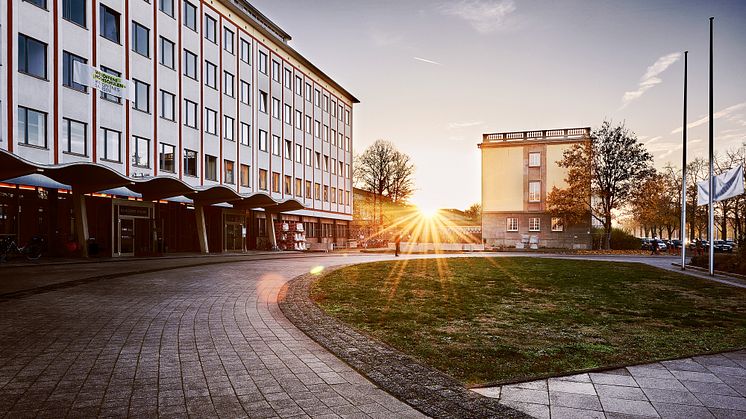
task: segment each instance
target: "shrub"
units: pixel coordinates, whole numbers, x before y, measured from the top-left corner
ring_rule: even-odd
[[[746,275],[746,259],[740,253],[728,254],[723,253],[719,254],[717,252],[714,256],[714,264],[716,270],[734,273],[744,275]],[[701,256],[693,256],[690,263],[695,266],[707,269],[709,266],[709,256],[706,254]]]
[[[640,250],[641,246],[641,240],[623,230],[618,228],[612,228],[610,243],[612,250]],[[593,247],[596,249],[600,249],[603,241],[603,229],[599,228],[593,229]]]

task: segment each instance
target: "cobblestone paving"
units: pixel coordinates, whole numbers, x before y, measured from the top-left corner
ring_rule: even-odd
[[[294,280],[285,285],[280,293],[280,307],[287,317],[298,327],[322,345],[360,371],[387,391],[432,417],[445,418],[493,417],[506,418],[522,418],[527,416],[520,412],[466,389],[456,380],[438,371],[427,367],[398,351],[384,344],[357,332],[352,328],[327,315],[309,299],[309,287],[316,277],[309,274]]]
[[[131,416],[198,417],[419,417],[423,415],[377,387],[300,332],[284,318],[275,301],[280,287],[290,278],[309,271],[313,265],[343,263],[344,258],[326,257],[287,261],[259,261],[189,268],[97,281],[0,302],[0,416],[17,418],[30,416],[53,417]]]
[[[564,419],[569,418],[623,418],[658,417],[675,419],[684,418],[746,418],[746,350],[728,353],[696,357],[628,367],[612,371],[576,375],[495,387],[475,389],[474,391],[538,418]]]

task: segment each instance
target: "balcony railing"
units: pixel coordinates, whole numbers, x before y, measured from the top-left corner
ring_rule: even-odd
[[[512,142],[538,140],[554,140],[590,138],[590,127],[584,128],[556,129],[548,130],[532,131],[510,132],[483,134],[483,142],[487,143],[494,142]]]

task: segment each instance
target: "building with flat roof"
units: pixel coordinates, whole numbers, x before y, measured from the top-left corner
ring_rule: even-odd
[[[21,243],[33,235],[45,235],[51,250],[65,248],[64,243],[77,243],[78,251],[85,253],[92,238],[101,254],[118,256],[183,251],[220,252],[277,246],[275,225],[302,230],[308,242],[345,244],[352,215],[352,128],[355,97],[289,45],[290,36],[245,0],[6,0],[0,8],[0,234],[17,235]]]
[[[590,128],[566,129],[491,133],[483,135],[482,141],[478,146],[481,151],[482,163],[482,238],[485,245],[495,247],[591,248],[591,214],[586,223],[567,225],[561,218],[553,217],[547,213],[546,196],[555,186],[560,189],[565,187],[566,170],[558,165],[565,151],[577,143],[591,141]]]

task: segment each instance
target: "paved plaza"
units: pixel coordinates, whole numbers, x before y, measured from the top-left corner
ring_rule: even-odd
[[[25,267],[0,266],[0,417],[27,417],[157,416],[171,417],[423,417],[421,413],[380,388],[301,332],[281,313],[277,300],[280,289],[291,279],[317,267],[393,259],[392,255],[303,255],[281,254],[232,258],[128,261]],[[573,377],[479,391],[497,397],[502,404],[539,417],[553,417],[605,417],[631,413],[679,417],[746,417],[746,353],[742,352]],[[671,260],[660,258],[646,263],[670,266]]]
[[[746,418],[746,350],[729,353],[689,358],[623,368],[599,373],[581,374],[489,388],[480,388],[473,391],[492,398],[499,399],[501,403],[538,418],[554,419],[573,418],[618,418],[637,417],[688,418]]]

